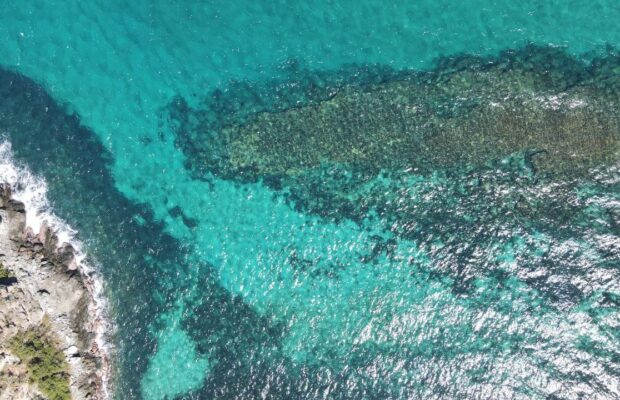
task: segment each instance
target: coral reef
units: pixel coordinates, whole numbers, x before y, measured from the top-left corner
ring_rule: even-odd
[[[620,115],[617,111],[620,88],[620,58],[611,48],[606,56],[584,62],[557,48],[529,46],[490,58],[465,56],[440,60],[434,71],[391,74],[388,79],[340,86],[323,97],[292,103],[278,104],[269,109],[256,91],[259,112],[251,113],[251,103],[231,109],[219,108],[226,101],[206,102],[196,109],[175,103],[170,114],[176,128],[176,141],[187,157],[186,165],[198,179],[222,178],[241,183],[261,181],[289,201],[298,211],[337,221],[348,218],[363,226],[380,225],[388,237],[375,237],[375,252],[363,257],[364,264],[391,257],[398,238],[414,241],[434,259],[432,273],[451,277],[455,292],[466,294],[476,277],[514,274],[557,307],[576,304],[593,293],[591,287],[570,281],[575,269],[589,271],[596,253],[600,265],[613,266],[613,257],[604,238],[613,234],[618,216],[606,206],[595,210],[584,192],[609,193],[600,203],[617,201],[618,183],[614,178],[620,158]],[[583,238],[579,245],[592,250],[560,259],[547,250],[547,239],[558,235]],[[521,253],[520,263],[543,266],[559,278],[552,283],[504,258],[512,251]],[[314,261],[290,258],[291,265],[312,270]],[[596,214],[600,224],[582,224]],[[222,115],[217,122],[211,118],[217,109]],[[482,262],[478,254],[495,255]],[[338,277],[336,268],[323,273]]]
[[[15,278],[14,274],[10,271],[1,263],[0,264],[0,284],[8,284],[14,280]]]
[[[494,58],[465,56],[440,60],[434,71],[391,74],[384,82],[377,79],[365,85],[357,83],[330,91],[329,98],[286,105],[286,96],[282,96],[284,104],[253,114],[247,111],[252,106],[238,107],[228,113],[243,115],[222,117],[216,122],[212,117],[222,100],[193,109],[186,104],[173,106],[170,114],[176,128],[176,143],[187,155],[187,165],[197,177],[205,177],[207,173],[239,181],[255,181],[261,179],[274,189],[289,187],[296,193],[297,205],[317,201],[315,188],[327,180],[338,180],[338,193],[345,193],[345,197],[383,171],[405,171],[412,174],[429,174],[436,170],[468,165],[476,167],[521,152],[537,172],[551,175],[576,176],[593,167],[611,164],[620,157],[620,117],[617,112],[620,89],[620,58],[610,50],[608,55],[588,63],[579,60],[559,49],[529,46],[517,51],[507,51]],[[326,213],[338,214],[338,209],[332,209]]]

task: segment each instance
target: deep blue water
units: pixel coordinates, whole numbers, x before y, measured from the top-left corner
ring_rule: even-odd
[[[77,231],[93,263],[100,266],[117,331],[110,339],[116,347],[114,394],[118,399],[245,398],[411,399],[498,398],[618,399],[620,387],[620,139],[618,101],[620,90],[620,7],[613,1],[492,2],[481,0],[462,4],[446,1],[385,4],[377,1],[288,3],[276,1],[146,2],[29,2],[4,6],[0,12],[0,135],[11,143],[15,159],[46,180],[52,209]]]

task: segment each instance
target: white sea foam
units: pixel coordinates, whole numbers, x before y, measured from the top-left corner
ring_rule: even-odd
[[[107,317],[108,306],[104,294],[104,284],[96,268],[88,262],[83,245],[77,237],[77,232],[55,214],[47,198],[47,185],[44,179],[31,173],[27,167],[18,165],[15,161],[12,154],[11,145],[8,141],[2,141],[0,145],[0,182],[9,184],[12,191],[12,198],[23,203],[26,210],[26,225],[36,233],[46,223],[57,236],[59,244],[68,243],[73,245],[76,263],[84,278],[84,282],[90,294],[91,300],[89,307],[91,318],[92,328],[96,334],[95,342],[104,365],[102,369],[103,395],[104,399],[112,398],[109,389],[111,370],[111,355],[113,348],[107,339],[113,332],[113,325]]]

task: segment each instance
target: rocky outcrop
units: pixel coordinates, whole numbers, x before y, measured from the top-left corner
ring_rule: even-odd
[[[23,204],[11,198],[9,185],[0,185],[0,264],[15,277],[11,284],[0,284],[0,400],[44,398],[42,394],[29,379],[26,366],[9,350],[8,342],[19,333],[34,329],[46,324],[66,357],[69,367],[71,397],[75,399],[102,399],[104,369],[107,363],[96,343],[96,322],[91,311],[92,299],[89,287],[89,277],[84,275],[78,268],[73,247],[66,243],[58,243],[58,238],[45,223],[37,234],[26,227],[26,211]]]

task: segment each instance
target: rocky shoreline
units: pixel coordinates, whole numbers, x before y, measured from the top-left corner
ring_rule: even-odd
[[[46,398],[29,373],[25,360],[20,360],[11,350],[9,344],[15,336],[45,326],[56,345],[64,354],[68,367],[69,388],[72,399],[103,399],[107,397],[105,391],[110,369],[109,356],[97,341],[103,322],[96,311],[93,276],[79,267],[75,249],[70,244],[60,243],[53,231],[45,223],[36,234],[26,226],[26,211],[24,204],[12,198],[9,185],[0,183],[0,264],[10,277],[0,280],[0,399],[42,399]]]

